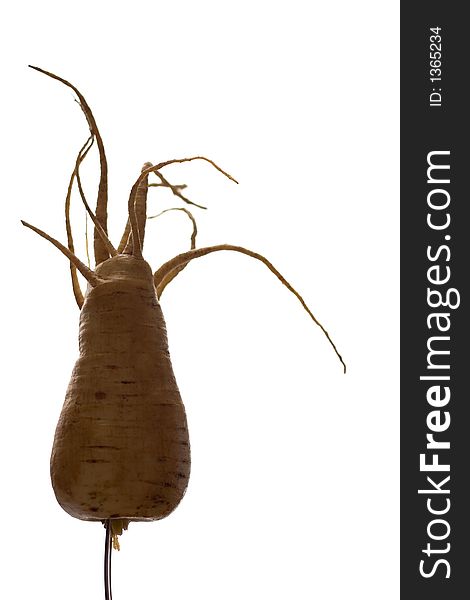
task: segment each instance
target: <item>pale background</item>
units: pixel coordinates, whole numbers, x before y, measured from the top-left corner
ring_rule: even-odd
[[[398,2],[208,2],[43,2],[10,4],[1,14],[2,98],[1,188],[3,215],[2,307],[1,560],[0,597],[102,600],[103,526],[74,520],[57,505],[49,480],[49,458],[54,430],[77,351],[78,313],[71,291],[67,261],[57,250],[18,223],[22,217],[64,242],[63,200],[77,151],[87,137],[87,126],[70,90],[25,66],[31,62],[75,82],[93,109],[106,146],[109,164],[110,232],[116,244],[123,228],[128,192],[143,162],[201,154],[212,158],[241,181],[237,187],[203,162],[171,167],[165,172],[174,183],[189,183],[188,196],[209,206],[208,211],[193,210],[199,225],[199,244],[236,243],[265,254],[299,291],[332,335],[350,368],[346,376],[327,341],[296,300],[262,264],[239,254],[221,253],[196,260],[171,285],[162,296],[175,372],[188,411],[194,467],[187,493],[179,508],[163,522],[131,525],[113,559],[113,600],[143,598],[167,600],[265,598],[390,600],[398,595]],[[148,223],[145,256],[154,268],[189,245],[190,225],[179,212]],[[98,161],[95,148],[82,171],[88,199],[94,204]],[[77,251],[84,260],[84,213],[75,195],[74,223]],[[166,192],[150,192],[150,212],[182,204]]]

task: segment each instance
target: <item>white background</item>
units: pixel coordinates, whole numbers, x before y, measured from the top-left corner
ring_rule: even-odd
[[[199,225],[199,246],[226,242],[243,245],[267,256],[299,291],[330,332],[349,365],[347,376],[323,335],[294,298],[262,264],[236,253],[220,253],[196,260],[168,288],[162,297],[175,373],[188,412],[194,466],[187,494],[175,513],[161,522],[131,525],[113,559],[113,600],[140,598],[172,600],[262,598],[387,600],[398,598],[398,2],[208,2],[43,2],[10,4],[1,14],[2,96],[2,306],[1,535],[2,571],[1,598],[102,599],[103,526],[73,519],[57,505],[49,480],[49,458],[54,430],[77,351],[78,311],[72,295],[66,259],[52,246],[18,223],[22,217],[64,242],[63,200],[77,151],[88,135],[85,120],[70,90],[25,66],[33,63],[71,80],[85,95],[94,112],[105,143],[109,163],[110,233],[116,244],[124,224],[128,192],[143,162],[201,154],[212,158],[241,181],[238,187],[204,163],[168,167],[166,174],[174,183],[188,183],[187,196],[210,207],[207,211],[193,209]],[[190,225],[182,213],[171,213],[148,223],[145,257],[154,268],[189,246]],[[82,171],[88,200],[95,201],[98,159],[95,148]],[[75,194],[74,225],[77,253],[84,259],[84,213]],[[183,204],[162,190],[150,191],[149,212]]]

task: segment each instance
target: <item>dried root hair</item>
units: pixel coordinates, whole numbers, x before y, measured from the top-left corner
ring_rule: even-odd
[[[164,161],[157,164],[145,163],[130,192],[128,203],[128,219],[117,250],[112,244],[107,233],[107,165],[103,142],[91,110],[82,94],[69,82],[51,73],[37,67],[32,68],[61,82],[75,92],[88,123],[90,131],[89,137],[78,153],[68,187],[65,204],[65,216],[67,236],[67,247],[41,230],[23,220],[22,223],[58,248],[69,259],[71,272],[73,293],[79,307],[83,306],[83,296],[77,276],[77,270],[93,288],[103,281],[75,255],[70,219],[70,202],[73,185],[76,180],[82,202],[94,225],[94,245],[95,261],[97,265],[111,257],[121,254],[127,254],[141,260],[147,217],[147,196],[149,187],[165,187],[186,203],[200,208],[204,207],[191,201],[182,194],[185,185],[173,185],[160,173],[161,169],[172,164],[201,160],[208,163],[233,182],[238,183],[233,177],[208,158],[200,156]],[[192,222],[191,249],[164,263],[154,274],[154,283],[158,299],[168,284],[194,259],[219,251],[234,251],[255,258],[264,264],[298,300],[311,318],[322,331],[328,340],[346,371],[345,363],[326,329],[314,315],[302,297],[265,256],[243,247],[227,244],[222,244],[196,249],[197,224],[192,213],[185,208],[177,207],[165,210],[150,218],[156,218],[170,211],[176,210],[185,212]],[[101,170],[96,210],[92,211],[86,199],[81,183],[79,171],[81,165],[92,146],[95,139],[98,147]],[[157,184],[148,184],[148,177],[153,172],[161,181]]]

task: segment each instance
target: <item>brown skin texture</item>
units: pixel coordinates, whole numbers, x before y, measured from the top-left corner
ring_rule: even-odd
[[[86,520],[124,519],[135,520],[154,520],[166,517],[178,504],[186,491],[190,470],[190,450],[186,417],[170,360],[165,322],[157,299],[151,268],[144,260],[128,255],[121,255],[107,260],[97,267],[95,273],[103,281],[94,287],[88,287],[80,317],[79,341],[80,355],[74,368],[56,431],[51,458],[51,474],[53,487],[59,504],[72,516]]]

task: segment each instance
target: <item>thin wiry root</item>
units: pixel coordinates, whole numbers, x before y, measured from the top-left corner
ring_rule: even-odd
[[[205,209],[206,207],[195,203],[186,198],[181,194],[180,190],[184,189],[188,186],[185,184],[174,185],[169,182],[159,173],[155,175],[160,177],[162,183],[149,183],[146,187],[161,187],[170,189],[174,195],[184,200],[186,203]],[[119,254],[124,253],[130,245],[131,240],[130,236],[131,230],[129,218],[128,219],[117,250]]]
[[[224,175],[232,181],[238,184],[238,181],[234,178],[228,173],[222,169],[213,161],[205,157],[201,156],[196,156],[187,158],[179,159],[173,159],[166,161],[162,162],[155,166],[155,170],[159,170],[162,168],[171,164],[178,163],[190,162],[196,160],[202,160],[207,162],[213,166],[213,167]]]
[[[81,198],[85,207],[99,231],[104,243],[108,247],[110,252],[116,252],[109,241],[106,234],[92,212],[86,200],[81,183],[79,171],[80,166],[94,143],[94,135],[92,133],[78,153],[74,169],[70,178],[65,204],[65,214],[68,248],[73,254],[75,253],[70,218],[70,212],[71,196],[74,180],[76,179]],[[70,266],[73,292],[78,306],[81,310],[84,300],[83,293],[82,293],[77,275],[77,269],[73,262],[70,261]],[[86,228],[86,245],[88,264],[88,268],[90,265],[90,259],[88,251],[88,232]]]
[[[70,208],[71,194],[74,181],[79,169],[79,166],[86,156],[93,144],[94,140],[94,136],[91,134],[79,152],[76,160],[74,169],[70,178],[65,203],[65,214],[68,248],[73,254],[75,253],[71,226],[70,219]],[[73,294],[80,309],[81,309],[84,299],[80,286],[75,265],[71,262],[69,262],[70,266]]]
[[[80,106],[84,113],[88,123],[91,132],[96,138],[99,154],[101,171],[96,208],[96,217],[101,226],[103,231],[107,234],[107,211],[108,193],[107,174],[108,170],[106,157],[103,142],[94,117],[92,112],[84,97],[78,89],[72,84],[66,80],[50,72],[35,66],[29,65],[29,67],[62,83],[74,91],[78,98]],[[105,261],[109,256],[108,251],[98,230],[95,229],[94,243],[95,257],[96,264]]]
[[[169,187],[168,184],[164,183],[152,183],[148,184],[148,187]],[[170,187],[181,190],[187,188],[187,185],[185,184],[180,184],[171,186]]]
[[[166,187],[170,189],[174,195],[178,197],[186,203],[193,206],[206,210],[207,208],[206,206],[193,202],[181,193],[181,189],[188,187],[186,186],[177,185],[172,185],[159,171],[155,171],[155,175],[159,177],[161,181],[161,184],[154,184],[162,187]]]
[[[196,221],[194,217],[190,211],[185,208],[181,207],[176,207],[164,210],[157,214],[152,216],[149,216],[148,219],[156,218],[168,212],[173,211],[181,211],[185,213],[190,219],[193,225],[193,229],[191,237],[190,248],[194,250],[196,246],[197,226]],[[159,298],[168,284],[186,267],[188,263],[186,263],[176,268],[169,273],[167,275],[161,283],[157,291],[158,298]]]
[[[112,244],[109,239],[106,233],[94,214],[89,205],[87,201],[82,187],[79,173],[79,169],[77,167],[76,174],[77,183],[81,199],[84,205],[87,212],[95,226],[95,229],[100,237],[106,249],[110,256],[117,256],[117,251]]]
[[[185,213],[190,219],[192,223],[193,227],[191,238],[191,244],[189,248],[194,249],[196,245],[195,243],[197,234],[197,226],[195,218],[189,210],[183,207],[174,207],[172,208],[166,209],[155,215],[149,216],[148,219],[153,219],[171,211],[181,211]]]
[[[166,286],[166,279],[175,269],[179,269],[182,265],[186,265],[195,258],[201,257],[216,251],[227,250],[236,251],[242,253],[259,260],[268,267],[271,272],[295,295],[303,307],[312,319],[321,329],[331,345],[343,366],[346,373],[346,366],[341,356],[327,331],[314,315],[305,302],[302,297],[271,263],[264,256],[242,247],[226,244],[214,246],[191,250],[175,257],[160,267],[154,274],[154,283],[157,291],[157,295],[161,294],[162,287]]]
[[[21,223],[25,226],[36,232],[36,233],[50,242],[60,250],[75,266],[92,287],[94,287],[100,283],[100,280],[93,271],[92,271],[83,263],[66,247],[54,238],[45,233],[45,232],[26,222],[21,219]]]
[[[130,223],[130,229],[133,241],[133,255],[138,258],[142,258],[142,241],[139,234],[138,220],[136,212],[135,201],[141,183],[150,173],[154,172],[160,179],[162,183],[167,185],[172,191],[176,195],[188,203],[195,205],[195,204],[183,196],[179,188],[171,185],[159,172],[160,169],[171,164],[188,162],[196,160],[202,160],[207,162],[228,178],[236,183],[238,183],[232,176],[222,169],[215,163],[211,160],[202,156],[196,156],[187,158],[169,160],[149,167],[143,170],[138,178],[132,187],[129,198],[128,205],[128,216]],[[205,208],[197,204],[201,208]]]

